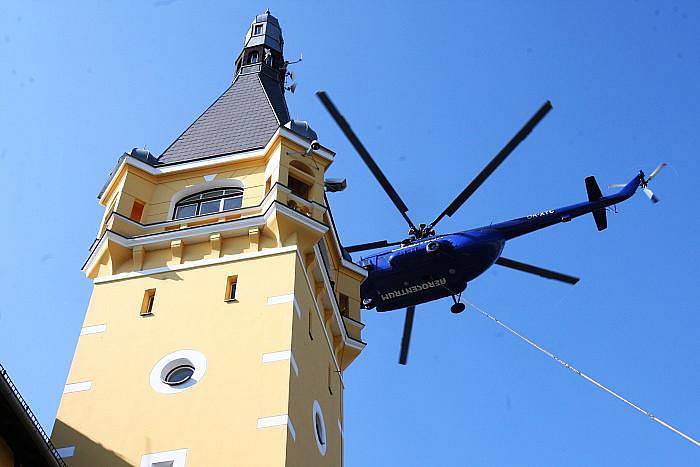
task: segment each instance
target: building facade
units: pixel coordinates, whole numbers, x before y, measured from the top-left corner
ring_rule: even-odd
[[[94,286],[51,438],[69,466],[340,466],[343,461],[343,372],[362,351],[359,286],[367,274],[342,250],[325,195],[324,175],[336,154],[316,142],[317,136],[305,122],[291,120],[284,95],[288,63],[284,60],[282,32],[277,19],[268,12],[256,17],[248,31],[231,86],[158,157],[138,148],[122,156],[98,198],[106,210],[83,270]]]
[[[59,452],[53,445],[34,414],[11,379],[4,367],[0,364],[0,467],[67,467]]]

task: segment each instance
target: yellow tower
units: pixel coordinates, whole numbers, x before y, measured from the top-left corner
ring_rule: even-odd
[[[303,122],[290,120],[284,96],[285,65],[281,30],[277,19],[267,12],[256,17],[247,34],[231,86],[158,157],[138,148],[122,156],[98,198],[106,210],[83,270],[94,286],[51,438],[70,466],[212,467],[219,466],[341,466],[343,456],[343,371],[362,351],[359,286],[367,274],[344,253],[337,236],[325,194],[324,175],[335,154],[317,142],[317,135]]]

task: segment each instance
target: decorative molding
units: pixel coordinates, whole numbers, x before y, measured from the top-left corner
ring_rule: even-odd
[[[294,301],[294,293],[290,293],[290,294],[268,297],[267,300],[267,305],[273,305],[289,303]]]
[[[170,246],[172,258],[171,260],[174,265],[180,264],[182,263],[183,251],[184,249],[182,240],[179,239],[170,241]]]
[[[215,179],[218,174],[219,173],[213,173],[215,174],[204,175],[203,177],[205,181],[206,182],[210,182]]]
[[[179,271],[212,265],[223,264],[231,262],[243,261],[264,256],[270,256],[292,252],[297,250],[296,244],[291,246],[277,248],[255,252],[243,253],[232,255],[228,255],[218,258],[213,258],[194,261],[184,264],[167,266],[126,273],[122,273],[106,276],[97,277],[93,281],[94,284],[99,284],[109,282],[153,275],[168,272]]]
[[[210,235],[210,242],[211,256],[214,258],[221,258],[221,233],[217,233]]]
[[[134,270],[138,271],[142,269],[143,265],[143,262],[145,254],[143,246],[138,246],[134,247],[132,251],[133,263]]]
[[[262,354],[262,362],[263,364],[275,362],[280,361],[289,360],[292,368],[294,371],[296,376],[299,376],[299,369],[296,361],[291,351],[287,349],[286,351],[282,351],[266,353]]]
[[[288,216],[323,235],[329,229],[326,225],[293,210],[276,201],[272,201],[269,208],[261,215],[254,216],[228,221],[215,223],[178,230],[161,232],[133,237],[126,237],[111,230],[107,230],[94,245],[82,269],[85,273],[90,271],[96,264],[101,254],[107,247],[108,240],[127,248],[133,248],[139,245],[153,249],[169,247],[171,241],[176,240],[195,239],[199,237],[204,240],[212,234],[219,233],[247,233],[251,227],[263,227],[273,215],[278,213]]]
[[[179,449],[177,450],[167,451],[148,454],[142,456],[140,464],[140,467],[166,467],[184,467],[186,461],[187,449]]]
[[[92,386],[92,381],[86,381],[82,382],[66,384],[64,388],[63,394],[67,394],[77,392],[81,392],[90,390]]]
[[[80,334],[81,336],[100,333],[105,332],[106,330],[107,325],[105,324],[100,324],[96,325],[88,326],[82,328]]]
[[[302,313],[301,307],[295,297],[293,301],[294,307],[294,309],[297,315],[298,319],[301,319]]]
[[[288,429],[294,441],[296,440],[296,432],[294,428],[293,424],[290,418],[287,414],[280,415],[260,418],[257,421],[257,428],[260,429],[279,426],[287,426]]]

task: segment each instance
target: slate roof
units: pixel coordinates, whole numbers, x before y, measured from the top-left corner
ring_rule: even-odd
[[[260,148],[264,147],[280,126],[288,122],[290,118],[283,91],[276,80],[262,73],[238,74],[230,87],[169,146],[158,159],[158,164],[178,163]]]

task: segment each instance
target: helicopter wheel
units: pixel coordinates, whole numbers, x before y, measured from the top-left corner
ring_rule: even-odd
[[[466,307],[463,303],[459,302],[455,303],[451,306],[450,311],[454,314],[458,314],[464,311]]]

